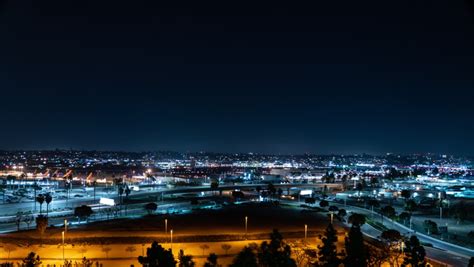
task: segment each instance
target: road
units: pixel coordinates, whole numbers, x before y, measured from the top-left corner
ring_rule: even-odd
[[[433,245],[433,247],[425,246],[426,253],[428,258],[431,258],[437,261],[449,264],[453,266],[467,266],[471,253],[468,249],[456,246],[456,245],[443,242],[434,238],[428,238],[424,235],[411,231],[405,227],[386,218],[384,225],[388,228],[394,229],[407,236],[415,234],[422,243],[429,243]],[[343,204],[333,203],[340,208],[344,208],[349,212],[354,212],[363,214],[369,217],[372,215],[370,210],[353,206],[344,206]],[[380,239],[381,231],[367,224],[365,224],[362,228],[363,233],[370,237]],[[372,218],[381,222],[379,214],[375,214]]]

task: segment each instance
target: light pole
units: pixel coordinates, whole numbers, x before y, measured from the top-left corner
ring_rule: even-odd
[[[331,210],[330,217],[331,224],[333,224],[333,220],[334,214]]]
[[[167,219],[165,219],[165,234],[167,234],[167,229],[168,223]]]
[[[64,262],[65,258],[65,247],[64,249],[65,245],[65,233],[66,232],[62,231],[62,258]]]
[[[249,217],[245,216],[245,236],[247,239],[248,227],[248,218]]]
[[[304,237],[306,241],[307,238],[307,227],[308,229],[307,224],[305,224],[305,232]]]
[[[67,233],[67,229],[68,221],[67,219],[64,219],[64,232]]]
[[[171,229],[170,232],[170,247],[172,251],[173,241],[173,229]]]
[[[442,206],[440,206],[440,223],[442,219]]]

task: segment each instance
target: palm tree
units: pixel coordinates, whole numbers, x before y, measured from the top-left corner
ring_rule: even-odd
[[[229,250],[231,249],[231,245],[229,244],[222,244],[221,247],[225,252],[225,255],[227,255]]]
[[[37,201],[40,205],[40,215],[42,212],[42,204],[43,204],[45,200],[45,196],[43,194],[39,194],[36,198],[36,203]]]
[[[48,193],[46,193],[44,197],[45,199],[45,201],[47,205],[47,217],[49,213],[49,206],[53,199],[51,195]]]
[[[209,249],[209,246],[207,244],[203,244],[199,247],[202,249],[203,253],[203,256],[205,254],[205,250]]]

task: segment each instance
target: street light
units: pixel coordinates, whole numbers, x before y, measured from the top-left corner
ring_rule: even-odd
[[[248,218],[249,217],[245,216],[245,236],[247,239],[248,227]]]
[[[165,219],[165,234],[167,234],[167,229],[168,223],[167,219]]]
[[[170,232],[170,245],[171,243],[170,247],[172,251],[173,241],[173,229],[171,229]]]
[[[331,224],[333,224],[333,220],[334,214],[331,210],[330,214],[330,218]]]
[[[64,219],[64,232],[67,233],[67,229],[68,221],[67,219]]]
[[[65,247],[64,249],[65,243],[65,233],[66,232],[62,231],[62,258],[64,262],[65,258]]]
[[[305,232],[304,237],[306,241],[307,238],[307,227],[308,229],[307,224],[305,224]]]

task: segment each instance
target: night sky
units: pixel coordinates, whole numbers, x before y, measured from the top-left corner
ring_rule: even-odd
[[[273,2],[247,5],[239,1],[222,1],[214,3],[199,1],[127,1],[126,5],[118,1],[0,1],[0,149],[50,149],[59,148],[117,150],[152,150],[287,153],[402,153],[435,152],[474,156],[474,22],[471,3],[457,0],[397,1],[300,1]]]

